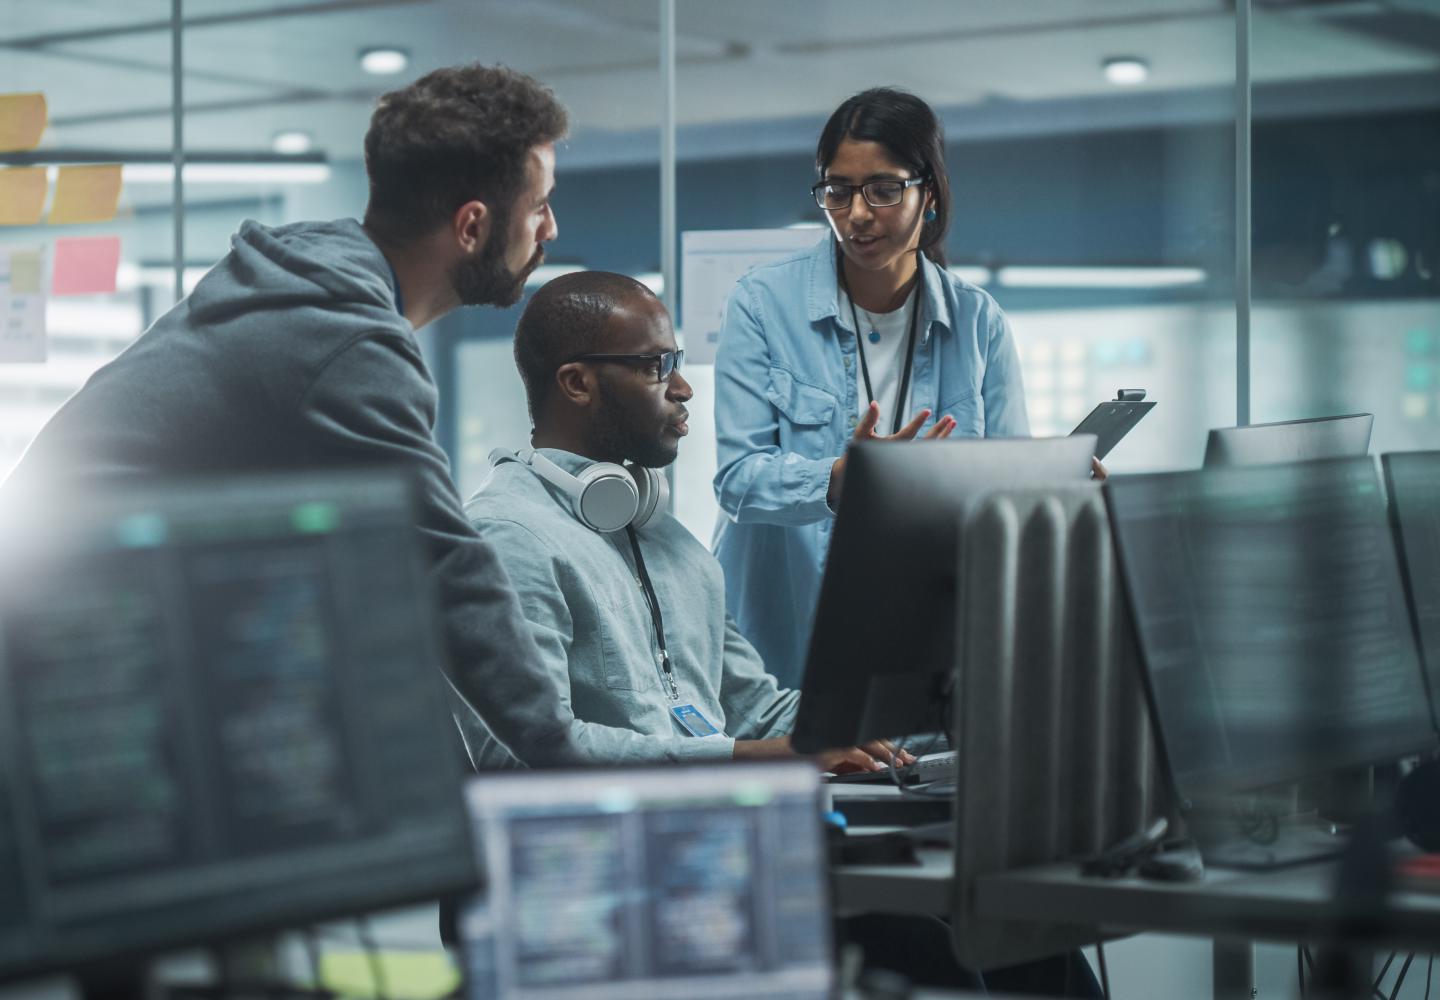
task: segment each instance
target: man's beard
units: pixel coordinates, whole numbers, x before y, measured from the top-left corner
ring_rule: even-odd
[[[619,394],[605,391],[605,376],[601,375],[602,404],[593,417],[592,432],[595,444],[603,455],[613,456],[645,468],[663,468],[673,463],[678,455],[678,440],[673,445],[666,440],[662,428],[650,435],[634,430],[645,422],[645,415],[630,413],[625,405],[619,402]]]
[[[449,275],[452,288],[463,306],[489,305],[507,307],[516,304],[522,296],[526,281],[544,259],[543,248],[537,248],[534,254],[518,274],[510,272],[504,262],[506,248],[501,240],[492,237],[478,254],[458,260],[452,267]]]

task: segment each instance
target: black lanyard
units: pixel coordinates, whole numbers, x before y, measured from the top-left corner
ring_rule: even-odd
[[[904,421],[904,408],[908,394],[914,357],[914,349],[922,300],[923,284],[923,265],[917,260],[916,284],[913,292],[914,300],[909,322],[904,364],[900,388],[896,403],[891,434],[898,433]],[[871,381],[855,302],[844,279],[843,257],[838,266],[840,287],[845,290],[850,306],[863,380],[869,402],[876,402]]]
[[[675,680],[671,661],[668,653],[660,605],[645,564],[634,527],[628,524],[625,529],[628,535],[642,589],[645,595],[651,614],[657,642],[659,663],[673,699],[679,700],[678,686]]]

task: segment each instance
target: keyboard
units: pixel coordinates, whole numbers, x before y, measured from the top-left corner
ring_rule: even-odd
[[[922,756],[913,764],[896,769],[901,784],[910,785],[926,784],[939,780],[954,781],[957,757],[955,751],[943,751]],[[884,783],[888,784],[893,782],[890,769],[876,771],[860,771],[828,776],[828,781],[834,783]]]

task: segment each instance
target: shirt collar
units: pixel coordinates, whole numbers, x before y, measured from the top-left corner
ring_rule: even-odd
[[[853,334],[851,321],[847,311],[840,308],[841,295],[837,278],[837,241],[827,234],[823,247],[810,258],[808,305],[809,319],[813,324],[832,317],[841,328]],[[920,265],[924,272],[924,293],[921,336],[922,343],[928,342],[932,326],[937,325],[949,330],[949,313],[944,292],[944,284],[948,276],[939,266],[921,254]]]
[[[577,476],[586,469],[593,465],[597,464],[596,461],[561,449],[545,447],[534,449],[540,454],[547,458],[570,475]]]

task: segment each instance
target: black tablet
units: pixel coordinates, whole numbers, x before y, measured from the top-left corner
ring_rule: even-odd
[[[1094,455],[1102,460],[1138,422],[1157,404],[1153,401],[1143,401],[1139,399],[1119,399],[1099,403],[1071,433],[1076,434],[1094,434],[1098,440]],[[1121,395],[1144,394],[1131,389]]]

